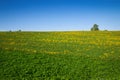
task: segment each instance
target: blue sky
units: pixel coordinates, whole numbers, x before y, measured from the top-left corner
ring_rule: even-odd
[[[20,29],[26,31],[60,31],[79,30],[90,30],[90,28],[94,25],[92,24],[97,24],[99,25],[99,29],[104,30],[104,29],[111,30],[120,30],[120,0],[0,0],[0,30],[18,30]]]

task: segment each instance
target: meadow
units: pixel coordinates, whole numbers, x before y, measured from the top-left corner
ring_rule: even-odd
[[[120,80],[120,31],[70,31],[68,32],[0,32],[0,80]]]

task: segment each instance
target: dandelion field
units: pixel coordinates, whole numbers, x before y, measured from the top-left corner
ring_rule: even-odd
[[[0,32],[0,80],[120,80],[120,31],[71,31],[69,32]]]

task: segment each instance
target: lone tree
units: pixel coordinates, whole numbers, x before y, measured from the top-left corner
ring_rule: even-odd
[[[91,31],[99,31],[99,29],[97,24],[94,24],[92,28],[91,27]]]
[[[19,29],[18,32],[21,32],[23,30]]]
[[[9,32],[12,32],[10,29]]]

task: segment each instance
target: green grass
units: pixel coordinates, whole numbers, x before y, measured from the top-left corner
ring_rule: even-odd
[[[0,80],[120,80],[120,32],[118,31],[112,31],[110,32],[106,31],[100,32],[102,31],[96,32],[91,32],[88,31],[84,32],[1,32],[0,35]]]

